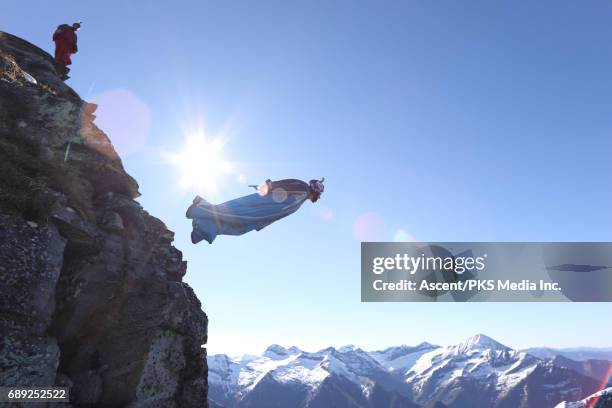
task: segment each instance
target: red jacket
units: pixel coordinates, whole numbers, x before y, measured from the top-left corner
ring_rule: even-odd
[[[55,51],[55,59],[60,63],[64,65],[71,65],[71,54],[76,53],[78,49],[77,46],[77,36],[75,30],[71,26],[65,25],[60,25],[53,35],[53,40],[56,46]]]

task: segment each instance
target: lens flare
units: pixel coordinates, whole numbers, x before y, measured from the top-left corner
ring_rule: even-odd
[[[150,128],[151,120],[151,115],[150,110],[147,105],[132,92],[125,89],[115,89],[100,94],[92,98],[92,102],[98,105],[95,122],[101,129],[111,137],[114,146],[118,153],[123,157],[140,151],[146,146]]]
[[[169,152],[165,154],[171,163],[180,171],[179,182],[180,186],[184,189],[194,188],[199,191],[208,192],[213,192],[217,190],[217,183],[219,176],[232,173],[232,164],[224,160],[221,153],[224,146],[223,142],[219,139],[215,139],[208,141],[202,134],[186,138],[186,147],[182,152],[176,153]]]
[[[353,227],[353,232],[356,238],[362,242],[366,242],[385,241],[387,231],[387,227],[385,221],[379,214],[372,212],[367,212],[358,216],[355,221]]]
[[[603,390],[608,387],[608,386],[612,380],[612,366],[610,366],[606,375],[603,382],[602,382],[598,388],[601,390]],[[594,398],[587,402],[585,408],[594,408],[597,404],[599,401],[601,397],[601,395]]]
[[[260,196],[264,196],[268,194],[269,188],[267,184],[265,183],[263,183],[258,186],[257,190]]]

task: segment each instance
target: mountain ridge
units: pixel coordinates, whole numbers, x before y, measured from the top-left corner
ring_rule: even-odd
[[[527,348],[521,350],[538,358],[551,358],[558,355],[577,361],[590,360],[588,359],[601,360],[612,360],[612,347],[603,347],[599,348],[595,347],[583,347],[561,348],[535,347]]]
[[[380,400],[389,401],[394,398],[401,406],[462,408],[481,406],[552,408],[563,401],[579,400],[597,391],[601,382],[584,374],[593,371],[602,373],[588,366],[579,372],[551,360],[542,360],[521,351],[512,349],[483,334],[477,334],[455,345],[440,347],[425,342],[415,346],[401,345],[373,351],[365,351],[356,346],[330,347],[313,352],[306,352],[294,347],[290,349],[273,347],[283,355],[275,354],[276,360],[271,360],[268,355],[252,356],[245,362],[222,355],[209,356],[210,377],[209,382],[211,399],[227,408],[260,407],[261,399],[252,397],[266,395],[272,389],[291,397],[293,406],[309,407],[314,395],[326,395],[335,407],[353,406],[348,401],[361,401],[362,406],[377,407],[372,399],[367,399],[374,387],[385,397]],[[225,369],[219,362],[224,359],[227,363]],[[325,393],[319,393],[320,387],[326,387]],[[361,389],[359,396],[355,389]]]

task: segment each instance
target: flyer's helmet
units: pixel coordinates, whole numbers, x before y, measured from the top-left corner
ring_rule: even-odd
[[[324,190],[324,178],[320,179],[322,180],[310,180],[309,183],[310,195],[310,199],[312,202],[316,202],[320,197]]]
[[[324,178],[320,179],[322,180],[311,180],[310,179],[309,184],[311,191],[315,193],[320,195],[324,190],[324,186],[323,181],[324,183]]]

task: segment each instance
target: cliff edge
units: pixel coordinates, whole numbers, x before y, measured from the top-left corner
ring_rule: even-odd
[[[174,234],[158,219],[148,214],[134,198],[139,196],[137,181],[127,174],[108,137],[93,123],[96,106],[85,102],[61,80],[53,58],[43,50],[10,34],[0,32],[0,295],[0,386],[69,386],[73,405],[153,407],[207,407],[207,371],[204,345],[207,340],[207,317],[192,289],[182,280],[187,268],[181,252],[172,245]]]

